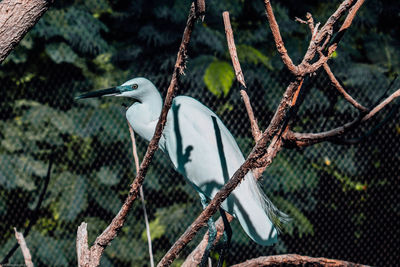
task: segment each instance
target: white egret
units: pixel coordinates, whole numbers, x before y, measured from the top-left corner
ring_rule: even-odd
[[[169,156],[176,170],[183,175],[199,194],[204,207],[207,200],[213,198],[218,191],[244,162],[244,158],[233,136],[215,113],[195,99],[187,96],[179,96],[174,98],[172,106],[167,116],[167,121],[159,143],[160,149]],[[264,245],[271,245],[277,241],[277,231],[274,225],[285,219],[286,215],[278,210],[260,189],[252,174],[248,173],[243,181],[221,205],[222,209],[231,214],[239,220],[240,224],[249,237],[259,244]],[[150,81],[144,78],[134,78],[117,87],[86,93],[77,97],[78,99],[102,96],[114,96],[134,98],[136,102],[126,111],[126,117],[135,132],[148,141],[152,138],[162,109],[162,99],[160,93]],[[209,222],[210,234],[215,236],[215,227]],[[208,248],[209,250],[213,240],[211,239]]]

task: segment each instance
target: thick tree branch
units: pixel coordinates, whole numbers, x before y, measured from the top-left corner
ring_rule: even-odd
[[[99,266],[101,256],[105,248],[117,235],[124,224],[128,212],[137,196],[155,152],[157,150],[159,141],[166,122],[167,114],[172,104],[173,97],[178,89],[178,83],[179,75],[183,74],[185,66],[187,48],[195,22],[195,12],[194,3],[192,3],[187,22],[183,35],[182,41],[180,45],[172,77],[161,113],[159,120],[156,127],[154,135],[150,142],[133,184],[132,184],[128,195],[120,210],[108,227],[104,230],[102,234],[96,238],[94,244],[90,249],[90,259],[88,265],[79,265],[82,266]]]
[[[321,266],[328,266],[335,267],[339,266],[348,267],[366,267],[367,265],[358,264],[350,262],[332,259],[322,258],[316,258],[294,254],[287,254],[285,255],[281,255],[262,257],[257,258],[245,261],[245,262],[234,265],[231,267],[248,267],[271,266],[316,266],[314,267]]]
[[[21,40],[25,35],[37,22],[40,18],[48,9],[53,1],[54,0],[4,0],[0,2],[0,64]]]

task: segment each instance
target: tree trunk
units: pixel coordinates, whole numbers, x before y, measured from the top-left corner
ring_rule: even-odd
[[[53,0],[2,0],[0,3],[0,64],[21,40],[24,36],[36,23],[39,19],[50,6]]]

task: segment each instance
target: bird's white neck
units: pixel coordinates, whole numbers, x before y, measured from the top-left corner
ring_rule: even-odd
[[[156,125],[161,112],[163,102],[160,93],[154,88],[151,93],[146,93],[146,95],[141,96],[136,99],[140,102],[137,102],[130,106],[126,113],[127,118],[134,131],[143,138],[149,141],[153,137]]]

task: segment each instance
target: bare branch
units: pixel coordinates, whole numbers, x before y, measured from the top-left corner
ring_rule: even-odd
[[[324,62],[323,67],[327,74],[333,85],[343,96],[347,101],[362,112],[366,112],[369,110],[368,109],[359,103],[349,95],[341,85],[332,72],[328,64]]]
[[[82,222],[77,231],[77,238],[76,243],[77,255],[78,265],[79,267],[81,266],[88,267],[90,262],[90,253],[88,245],[87,223],[83,222]]]
[[[318,143],[336,138],[348,132],[358,126],[359,124],[368,120],[374,116],[381,110],[395,99],[400,96],[400,89],[398,89],[387,98],[374,108],[361,118],[362,119],[358,118],[341,126],[331,130],[323,132],[317,133],[298,133],[290,131],[284,136],[285,141],[288,141],[287,146],[292,146],[303,147],[312,145]]]
[[[196,0],[195,5],[195,10],[196,18],[200,18],[203,22],[204,20],[206,6],[205,5],[205,0]]]
[[[33,267],[34,265],[32,261],[32,258],[28,247],[27,246],[26,242],[22,233],[18,232],[16,228],[14,226],[15,236],[16,237],[18,244],[19,244],[24,258],[25,264],[28,267]]]
[[[233,33],[231,25],[229,16],[229,12],[225,11],[223,14],[223,18],[229,51],[237,80],[243,88],[240,92],[242,97],[245,104],[246,109],[251,125],[252,133],[255,141],[257,142],[261,135],[258,125],[251,106],[249,98],[245,90],[246,86],[244,77],[237,54]]]
[[[53,1],[53,0],[4,0],[0,2],[0,64],[21,40],[30,29],[36,24],[39,19],[48,9]]]
[[[182,41],[180,45],[172,77],[158,123],[157,124],[154,135],[150,142],[145,155],[135,179],[131,187],[128,195],[118,214],[116,215],[108,227],[104,230],[102,234],[96,238],[94,244],[90,249],[90,259],[89,266],[99,266],[101,256],[106,246],[115,238],[125,222],[126,217],[133,203],[137,196],[155,152],[157,150],[159,141],[166,122],[167,114],[172,104],[173,97],[178,89],[178,83],[179,75],[183,74],[186,58],[187,48],[195,22],[195,12],[194,3],[192,3],[187,22],[183,35]]]
[[[315,266],[329,266],[358,267],[366,267],[367,265],[358,264],[350,262],[332,259],[322,258],[316,258],[294,254],[288,254],[284,255],[280,255],[263,257],[248,260],[240,264],[232,265],[232,267],[247,267],[270,266],[289,266],[287,265],[294,266],[306,266],[310,265]]]
[[[264,2],[267,18],[269,22],[270,28],[274,38],[276,46],[278,51],[281,56],[282,60],[291,73],[295,75],[298,75],[299,71],[298,67],[294,65],[286,49],[280,33],[279,27],[276,21],[273,10],[271,5],[270,0],[264,0]]]

